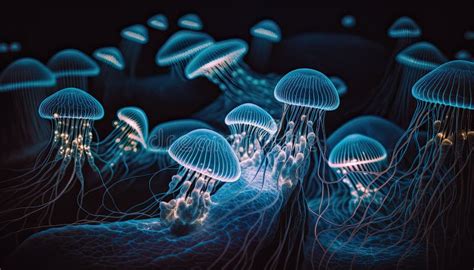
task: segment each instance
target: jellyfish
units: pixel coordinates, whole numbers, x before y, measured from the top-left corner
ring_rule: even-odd
[[[474,40],[474,31],[469,30],[464,33],[464,38],[467,40]]]
[[[409,17],[404,16],[397,19],[390,27],[387,32],[388,36],[392,38],[397,40],[396,51],[403,48],[411,43],[416,39],[420,37],[422,33],[421,28],[417,25],[415,21]]]
[[[9,51],[15,53],[19,52],[22,50],[22,46],[21,43],[17,42],[12,42],[9,47]]]
[[[110,178],[118,174],[121,176],[126,176],[129,172],[129,167],[137,164],[145,151],[147,147],[148,133],[148,120],[146,114],[142,109],[135,107],[124,107],[116,113],[116,119],[113,123],[114,130],[103,140],[97,144],[98,151],[95,158],[105,163],[101,171],[105,173],[110,173]],[[119,174],[118,171],[124,171]]]
[[[281,31],[279,27],[275,21],[271,20],[263,20],[255,25],[250,29],[250,33],[253,38],[252,39],[249,55],[250,62],[248,63],[258,71],[266,71],[267,69],[272,51],[272,45],[281,41]]]
[[[278,114],[281,110],[279,105],[273,97],[272,90],[277,80],[273,78],[269,79],[254,73],[247,68],[241,61],[247,50],[247,45],[243,40],[237,39],[231,39],[218,42],[201,51],[186,66],[185,72],[187,79],[193,79],[200,76],[204,76],[212,82],[220,87],[230,102],[224,100],[223,108],[214,113],[209,114],[218,118],[223,112],[227,113],[234,107],[228,106],[236,103],[241,104],[247,102],[255,103],[265,109],[272,115]]]
[[[15,157],[23,157],[30,152],[33,153],[43,147],[50,137],[50,131],[46,122],[38,116],[37,110],[40,103],[49,93],[56,84],[55,78],[52,72],[45,66],[37,60],[30,58],[22,58],[12,63],[4,69],[0,77],[0,93],[4,101],[3,105],[3,109],[9,113],[9,117],[4,118],[4,126],[1,131],[0,139],[4,147],[2,153],[2,161]]]
[[[346,15],[342,17],[341,21],[341,25],[346,28],[354,28],[356,25],[356,20],[354,16],[350,15]]]
[[[250,103],[245,103],[235,108],[226,115],[225,122],[231,131],[230,139],[232,148],[243,166],[248,166],[250,165],[257,166],[262,162],[263,148],[270,141],[277,131],[277,124],[270,114],[257,105]]]
[[[171,190],[176,190],[179,186],[179,194],[173,199],[168,202],[160,202],[160,213],[161,221],[169,226],[172,232],[180,234],[185,233],[200,225],[205,221],[212,203],[211,198],[211,193],[215,190],[217,182],[235,182],[240,178],[241,172],[238,159],[233,150],[224,137],[213,131],[204,129],[197,129],[177,139],[170,147],[168,152],[172,159],[177,162],[180,166],[177,174],[173,176],[169,185]]]
[[[180,79],[185,80],[184,71],[185,67],[192,58],[201,51],[210,46],[214,43],[214,39],[209,35],[204,33],[185,30],[182,30],[172,35],[159,50],[156,56],[156,64],[160,66],[171,66],[172,75]]]
[[[98,66],[91,58],[80,51],[75,49],[66,49],[57,53],[52,57],[49,60],[47,64],[48,68],[54,73],[57,81],[57,89],[62,89],[71,87],[86,90],[88,89],[88,77],[94,77],[98,75],[100,71]]]
[[[93,55],[96,60],[104,64],[105,66],[110,67],[117,70],[123,70],[125,67],[125,63],[122,54],[117,48],[113,47],[103,47],[105,48],[100,48],[94,51]]]
[[[0,42],[0,53],[7,53],[9,51],[9,47],[7,43],[3,42]]]
[[[41,154],[37,157],[37,161],[32,170],[21,175],[22,181],[18,181],[17,177],[3,181],[1,193],[2,204],[8,209],[0,213],[7,216],[7,220],[1,226],[7,226],[12,223],[20,222],[25,226],[53,225],[55,204],[73,190],[79,189],[76,199],[80,211],[82,207],[82,201],[85,189],[85,180],[83,169],[85,162],[97,173],[98,170],[94,162],[93,149],[91,145],[93,138],[93,122],[103,117],[104,113],[102,105],[94,98],[85,91],[75,88],[65,88],[49,96],[42,101],[38,110],[40,116],[52,122],[53,130],[52,137],[49,144]]]
[[[203,26],[203,24],[201,20],[198,15],[194,14],[186,14],[178,19],[178,26],[182,28],[197,31],[202,30]]]
[[[181,119],[166,122],[159,124],[152,129],[149,135],[147,144],[148,146],[147,150],[152,161],[151,164],[158,164],[158,168],[165,168],[174,163],[168,154],[168,150],[173,142],[180,137],[196,129],[207,129],[212,130],[212,127],[202,121],[191,119]]]
[[[459,50],[455,55],[455,58],[459,60],[463,60],[470,61],[472,58],[471,53],[469,51],[462,49],[463,50]]]
[[[156,14],[148,19],[147,24],[150,27],[157,30],[161,31],[165,31],[167,30],[169,26],[167,17],[165,15],[161,14]]]
[[[331,80],[335,87],[339,96],[340,97],[346,94],[347,92],[347,88],[348,88],[345,82],[340,78],[336,76],[332,76],[328,78]]]
[[[135,77],[136,66],[137,66],[141,51],[143,45],[148,43],[149,40],[148,31],[146,27],[140,24],[136,24],[124,28],[121,32],[122,41],[120,45],[120,50],[122,51],[125,61],[126,65],[128,68],[128,73],[131,77]]]

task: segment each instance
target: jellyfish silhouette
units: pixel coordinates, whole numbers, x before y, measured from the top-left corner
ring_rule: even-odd
[[[179,185],[179,194],[173,199],[168,202],[160,202],[160,214],[162,222],[169,225],[172,231],[176,233],[184,233],[192,229],[200,224],[205,220],[211,206],[211,194],[214,190],[217,181],[224,182],[235,182],[240,178],[241,172],[238,159],[235,155],[231,147],[224,137],[213,131],[204,129],[197,129],[177,139],[171,146],[168,151],[171,158],[177,162],[180,166],[178,173],[172,177],[170,184],[170,190],[176,190]]]
[[[119,47],[123,54],[125,61],[126,65],[128,68],[128,74],[134,78],[142,47],[145,44],[149,41],[148,31],[146,27],[140,24],[136,24],[123,28],[120,34],[122,39],[121,43]]]
[[[106,138],[97,144],[98,151],[95,158],[104,164],[101,171],[106,177],[112,178],[117,175],[123,177],[128,175],[130,168],[137,164],[142,155],[145,151],[147,147],[148,133],[148,120],[146,114],[142,109],[135,107],[124,107],[115,114],[117,119],[113,123],[114,129]]]
[[[116,48],[114,47],[103,47],[105,48],[100,48],[94,51],[93,55],[95,59],[106,66],[110,67],[117,70],[123,70],[125,67],[125,62],[121,52]],[[102,68],[101,71],[103,72]]]
[[[163,14],[156,14],[148,19],[147,24],[150,27],[154,29],[162,31],[166,31],[167,30],[169,26],[167,17]]]
[[[346,28],[354,28],[356,25],[356,20],[354,16],[350,15],[346,15],[341,18],[341,25]]]
[[[253,38],[251,43],[249,55],[249,62],[252,67],[259,72],[263,72],[267,71],[268,66],[272,50],[272,45],[281,41],[281,31],[279,27],[275,21],[271,20],[263,20],[255,25],[250,29],[250,33]]]
[[[235,108],[226,115],[225,122],[231,131],[231,136],[229,137],[233,149],[242,164],[246,166],[250,165],[257,166],[260,164],[263,159],[263,148],[270,140],[277,131],[277,127],[276,123],[270,114],[257,105],[249,103],[245,103]]]
[[[9,112],[9,116],[3,120],[7,121],[1,131],[0,139],[4,147],[1,155],[3,160],[16,157],[25,157],[29,151],[33,153],[45,145],[41,145],[47,142],[50,137],[50,131],[46,122],[38,116],[37,111],[39,104],[49,93],[56,84],[55,78],[52,72],[45,66],[37,60],[30,58],[22,58],[12,63],[4,69],[0,77],[0,93],[2,97],[4,109]]]
[[[201,20],[198,15],[194,14],[186,14],[178,19],[178,26],[182,28],[197,31],[202,30],[203,26],[203,24]]]
[[[247,50],[247,45],[243,40],[237,39],[231,39],[218,42],[201,51],[186,66],[185,72],[187,79],[193,79],[200,76],[204,76],[221,88],[228,99],[235,103],[229,102],[223,104],[223,110],[226,113],[232,109],[229,105],[240,104],[247,102],[255,103],[274,115],[280,113],[280,106],[273,97],[272,90],[276,82],[275,78],[267,78],[254,73],[247,68],[241,61]],[[217,117],[222,114],[222,110],[209,115]]]
[[[388,36],[392,38],[397,39],[398,42],[397,47],[400,49],[409,44],[421,36],[422,32],[420,28],[412,18],[404,16],[397,19],[390,27],[387,32]]]
[[[88,77],[94,77],[98,75],[100,71],[98,66],[91,58],[80,51],[75,49],[66,49],[61,51],[60,51],[50,58],[47,64],[48,68],[54,73],[57,81],[57,89],[61,89],[69,87],[73,87],[85,90],[88,90]]]
[[[159,124],[152,129],[149,135],[147,145],[148,143],[148,148],[147,148],[153,164],[157,164],[161,168],[166,168],[175,162],[168,156],[168,151],[172,143],[180,137],[196,129],[207,129],[212,130],[212,127],[202,121],[191,119],[180,119],[166,122]]]
[[[180,79],[185,79],[184,73],[184,69],[188,62],[197,54],[214,43],[214,39],[209,35],[204,33],[185,30],[182,30],[172,35],[159,50],[156,56],[156,63],[160,66],[171,66],[172,75]]]
[[[22,46],[21,43],[17,42],[14,42],[10,43],[9,47],[9,51],[15,53],[20,52],[22,50]]]
[[[82,210],[83,197],[85,190],[85,178],[83,172],[85,160],[94,171],[99,172],[94,162],[93,151],[91,145],[93,138],[93,122],[103,117],[104,111],[100,103],[85,91],[75,88],[66,88],[49,96],[42,101],[38,110],[40,117],[51,121],[53,126],[53,133],[50,143],[38,157],[33,169],[21,175],[22,181],[18,183],[18,177],[6,180],[2,185],[1,194],[2,204],[7,207],[0,214],[6,215],[7,219],[2,219],[2,227],[18,222],[25,226],[29,227],[53,225],[55,204],[75,190],[79,193],[74,198],[78,205],[78,215]]]
[[[9,47],[7,43],[3,42],[0,42],[0,53],[7,53],[9,51]]]
[[[334,85],[336,89],[339,96],[340,97],[346,94],[348,88],[345,82],[340,78],[336,76],[334,76],[329,77],[329,78]]]

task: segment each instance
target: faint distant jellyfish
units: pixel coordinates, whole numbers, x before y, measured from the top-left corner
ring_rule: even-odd
[[[467,40],[474,40],[474,31],[469,30],[464,33],[464,38]]]
[[[178,19],[178,26],[182,28],[197,31],[202,30],[203,26],[203,24],[201,20],[198,15],[194,14],[186,14]]]
[[[96,156],[105,164],[102,171],[109,170],[113,173],[115,167],[119,167],[124,164],[127,166],[132,165],[138,161],[141,157],[140,152],[147,148],[148,132],[148,120],[146,114],[142,109],[135,107],[124,107],[118,111],[116,115],[117,119],[113,122],[114,130],[103,140],[98,145],[99,151]]]
[[[7,53],[9,51],[9,47],[7,43],[3,42],[0,42],[0,53]]]
[[[117,48],[113,47],[103,47],[105,48],[100,48],[94,51],[93,55],[96,60],[106,65],[118,70],[123,70],[125,67],[125,63],[122,54]]]
[[[326,111],[333,111],[339,107],[339,96],[336,89],[331,81],[327,76],[320,72],[312,69],[303,68],[291,71],[281,78],[275,88],[274,94],[276,99],[284,105],[283,113],[278,134],[275,138],[275,145],[271,151],[270,155],[273,159],[273,177],[277,179],[280,186],[285,185],[290,187],[303,177],[306,172],[309,160],[309,152],[315,143],[322,156],[324,147],[320,142],[325,140],[319,136],[324,136],[324,117]]]
[[[231,141],[231,145],[240,161],[245,165],[252,165],[257,166],[262,162],[263,148],[275,134],[277,131],[277,125],[271,115],[260,107],[254,104],[246,103],[235,108],[226,115],[225,122],[231,131],[231,135],[229,138]]]
[[[383,183],[378,182],[380,176],[387,165],[387,152],[381,143],[369,137],[359,134],[353,134],[346,137],[337,144],[332,150],[329,156],[328,164],[342,180],[342,181],[349,189],[352,197],[351,204],[352,211],[362,202],[377,203],[381,203],[381,195],[379,189]]]
[[[253,38],[251,43],[249,55],[249,64],[253,67],[258,71],[263,72],[267,70],[267,69],[272,51],[273,44],[281,42],[281,31],[279,27],[275,21],[271,20],[263,20],[255,25],[250,29],[250,33]]]
[[[17,42],[12,42],[9,47],[9,51],[15,53],[20,52],[22,49],[21,43]]]
[[[462,49],[464,50],[460,50],[455,54],[455,58],[459,60],[462,60],[471,61],[472,57],[471,53],[469,51]]]
[[[127,27],[122,30],[120,34],[122,38],[122,41],[120,45],[120,50],[122,51],[125,61],[126,67],[128,68],[128,72],[130,76],[134,77],[136,69],[142,48],[143,45],[148,43],[149,40],[148,31],[146,27],[140,24],[136,24]]]
[[[392,38],[397,40],[396,52],[401,49],[408,45],[421,36],[422,32],[420,28],[412,18],[404,16],[397,19],[390,27],[387,32],[388,36]]]
[[[218,181],[223,182],[232,182],[237,181],[240,177],[241,171],[238,160],[233,150],[224,137],[215,132],[204,129],[197,129],[181,137],[174,142],[169,149],[169,154],[180,166],[177,174],[173,176],[169,185],[171,190],[176,190],[179,185],[179,194],[173,199],[168,202],[160,202],[160,209],[161,222],[169,226],[173,232],[182,234],[201,224],[205,221],[211,206],[211,193],[213,192]]]
[[[52,72],[45,66],[37,60],[30,58],[22,58],[12,63],[4,69],[0,77],[0,94],[4,102],[3,109],[10,115],[4,119],[4,125],[1,131],[0,140],[3,147],[2,156],[4,161],[17,155],[22,155],[29,151],[33,153],[43,146],[41,143],[46,143],[50,137],[50,131],[46,122],[38,116],[37,111],[40,103],[49,93],[56,84],[55,78]]]
[[[57,89],[61,89],[69,87],[74,87],[85,90],[88,90],[88,77],[96,77],[100,72],[98,65],[88,56],[79,50],[73,49],[65,49],[55,54],[54,56],[50,58],[47,64],[48,68],[54,73],[57,81]]]
[[[350,15],[346,15],[342,17],[341,21],[341,25],[346,28],[354,28],[356,25],[356,20],[354,16]]]
[[[150,27],[154,29],[162,31],[166,31],[167,30],[169,26],[167,17],[165,15],[161,14],[157,14],[148,19],[147,24]]]
[[[329,77],[329,78],[334,85],[336,89],[339,96],[340,97],[346,94],[348,88],[345,82],[340,78],[336,76],[334,76]]]
[[[197,32],[185,30],[182,30],[172,35],[163,45],[158,52],[156,56],[156,64],[160,66],[171,66],[171,71],[173,75],[180,79],[185,80],[184,70],[189,61],[197,54],[214,43],[214,39],[206,33]]]
[[[194,130],[199,129],[211,129],[213,128],[204,122],[198,120],[190,119],[180,119],[161,123],[154,127],[151,131],[148,138],[148,146],[147,151],[149,152],[148,156],[150,156],[153,163],[157,164],[161,168],[165,168],[169,166],[174,163],[172,159],[168,156],[168,151],[172,143],[180,137]]]

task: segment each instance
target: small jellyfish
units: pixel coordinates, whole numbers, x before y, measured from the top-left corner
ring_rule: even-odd
[[[227,97],[238,104],[249,102],[257,104],[273,115],[280,112],[280,106],[273,97],[272,89],[276,83],[275,79],[270,80],[253,73],[244,65],[242,60],[248,49],[246,42],[239,39],[230,39],[218,42],[201,51],[188,64],[185,70],[185,74],[188,79],[193,79],[200,76],[204,76],[212,82],[220,87]]]
[[[214,39],[206,33],[197,32],[185,30],[181,30],[173,35],[165,42],[156,55],[156,64],[160,66],[171,66],[172,75],[183,80],[185,79],[184,72],[185,67],[192,58],[201,51],[210,46],[214,43]]]
[[[147,144],[148,144],[147,150],[152,158],[152,163],[156,164],[157,163],[160,168],[165,168],[172,164],[173,164],[173,160],[169,157],[168,152],[171,145],[175,140],[184,135],[194,130],[199,129],[207,129],[212,130],[212,127],[204,122],[198,120],[190,119],[181,119],[166,122],[159,124],[152,129],[149,135]]]
[[[463,50],[459,50],[455,55],[455,58],[459,60],[462,60],[471,61],[472,57],[471,53],[467,50],[461,49]]]
[[[372,202],[381,203],[380,189],[383,183],[377,183],[378,178],[383,172],[387,165],[387,151],[381,143],[372,138],[359,134],[351,134],[346,137],[337,144],[332,150],[329,156],[328,164],[349,188],[352,197],[351,206],[352,211],[362,202]]]
[[[140,24],[136,24],[123,28],[120,34],[122,38],[121,43],[119,47],[123,54],[125,60],[126,66],[128,69],[128,74],[133,77],[135,76],[136,67],[138,63],[142,48],[143,45],[148,43],[149,39],[148,31],[146,27]]]
[[[213,131],[204,129],[197,129],[179,138],[173,143],[169,149],[169,154],[173,160],[177,162],[180,166],[177,174],[173,176],[169,185],[171,190],[179,190],[179,194],[173,199],[168,202],[160,202],[160,212],[161,222],[170,227],[172,232],[180,234],[187,232],[205,221],[211,206],[211,194],[216,187],[217,182],[235,182],[240,178],[241,172],[238,159],[231,147],[224,137]]]
[[[86,90],[88,89],[88,77],[96,77],[100,72],[98,65],[91,58],[80,51],[75,49],[66,49],[57,53],[52,57],[49,60],[47,64],[48,68],[54,73],[57,81],[57,89],[61,89],[71,87]]]
[[[328,77],[334,85],[336,89],[339,96],[340,97],[346,94],[348,88],[345,82],[339,77],[335,76]]]
[[[1,190],[1,203],[7,206],[7,212],[0,212],[0,215],[7,214],[2,224],[10,224],[14,222],[21,222],[26,226],[36,227],[46,225],[51,225],[56,202],[73,191],[78,191],[74,201],[78,203],[78,212],[84,208],[82,204],[85,192],[85,178],[83,172],[83,167],[87,163],[95,172],[99,172],[94,162],[93,151],[91,147],[94,132],[93,127],[94,121],[101,119],[104,115],[103,107],[97,100],[86,92],[76,88],[65,88],[49,96],[42,101],[38,110],[40,116],[52,122],[52,136],[48,146],[38,155],[36,163],[32,170],[22,175],[22,182],[18,184],[18,179],[14,178],[5,181],[6,187]]]
[[[231,131],[230,139],[231,145],[240,161],[242,163],[246,165],[251,165],[258,166],[262,160],[263,148],[277,132],[277,124],[270,114],[257,105],[249,103],[245,103],[235,108],[226,115],[225,122]]]
[[[117,48],[113,47],[103,47],[105,48],[100,48],[94,51],[93,55],[95,59],[106,66],[110,67],[117,70],[123,70],[125,67],[125,62],[123,58],[122,54]]]
[[[0,42],[0,53],[7,53],[9,50],[9,45],[5,42]]]
[[[325,112],[336,110],[339,106],[339,96],[336,89],[330,79],[322,73],[312,69],[302,68],[291,71],[281,78],[275,88],[274,94],[276,99],[284,105],[283,113],[278,134],[275,138],[275,144],[270,154],[273,159],[273,177],[278,180],[279,185],[292,186],[302,179],[307,170],[311,148],[316,143],[319,151],[323,151],[324,146],[320,145],[324,138],[316,138],[325,133],[323,127]]]
[[[178,19],[178,26],[182,28],[197,31],[202,30],[203,26],[203,24],[201,20],[198,15],[194,14],[186,14]]]
[[[167,17],[163,14],[156,14],[148,19],[147,21],[147,25],[152,28],[161,31],[165,31],[167,30],[169,26]]]
[[[42,143],[46,143],[50,136],[50,131],[47,124],[38,116],[37,111],[39,105],[42,100],[49,95],[49,91],[56,85],[55,77],[49,69],[37,60],[30,58],[22,58],[12,63],[4,69],[0,77],[0,91],[1,99],[7,101],[3,105],[3,109],[10,114],[4,120],[4,125],[1,131],[0,139],[4,147],[1,156],[7,159],[17,155],[21,155],[31,150],[38,150],[37,147]],[[10,139],[15,137],[15,141]]]
[[[102,171],[110,170],[112,176],[113,175],[118,173],[115,171],[122,169],[121,167],[129,168],[128,167],[138,163],[142,153],[146,150],[148,137],[148,119],[145,113],[142,109],[135,107],[124,107],[116,113],[116,119],[113,123],[114,130],[103,140],[97,144],[98,152],[95,157],[104,163]]]
[[[388,30],[388,36],[392,38],[399,39],[416,38],[420,37],[422,33],[420,28],[416,23],[414,20],[409,17],[405,16],[399,18],[392,24]]]
[[[263,20],[255,25],[250,29],[250,33],[253,38],[251,43],[249,55],[249,62],[252,67],[259,72],[263,72],[267,71],[267,69],[272,51],[272,48],[275,43],[279,43],[281,40],[281,31],[278,25],[275,21],[271,20]]]
[[[21,43],[17,42],[12,42],[9,47],[9,51],[15,53],[19,52],[22,50],[22,46]]]
[[[356,25],[356,20],[354,16],[350,15],[346,15],[342,17],[341,21],[341,25],[346,28],[354,28]]]

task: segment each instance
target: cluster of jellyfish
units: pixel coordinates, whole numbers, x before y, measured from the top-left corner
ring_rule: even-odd
[[[452,61],[432,43],[421,41],[422,30],[410,17],[400,17],[386,32],[396,43],[384,76],[370,99],[362,104],[364,115],[354,118],[327,135],[326,114],[336,112],[352,89],[351,83],[309,67],[294,69],[284,74],[268,73],[273,49],[283,38],[279,27],[274,20],[262,20],[250,28],[251,44],[239,38],[217,40],[203,31],[204,25],[197,14],[186,14],[177,20],[178,32],[168,34],[171,23],[164,14],[155,14],[144,24],[133,24],[122,29],[120,45],[98,48],[89,56],[76,49],[65,49],[54,54],[45,65],[31,57],[16,60],[3,70],[0,77],[0,92],[11,115],[0,132],[2,166],[25,162],[26,168],[9,168],[6,178],[0,180],[0,238],[15,237],[18,232],[47,230],[25,242],[33,246],[57,249],[68,259],[85,253],[82,263],[91,267],[99,260],[109,268],[120,267],[122,262],[134,262],[125,268],[159,268],[166,264],[187,268],[294,269],[344,267],[373,267],[396,264],[402,267],[425,255],[438,252],[436,246],[449,244],[449,239],[439,239],[449,220],[469,213],[474,171],[474,63],[467,51],[460,51]],[[111,111],[117,85],[129,87],[126,97],[133,97],[134,86],[140,85],[139,68],[153,38],[168,33],[154,53],[153,64],[166,70],[166,81],[171,85],[182,85],[203,76],[221,93],[214,101],[189,117],[153,123],[149,108],[127,104]],[[360,27],[353,15],[345,15],[339,22],[348,32]],[[107,120],[109,132],[104,135],[93,127],[95,122]],[[107,255],[94,252],[103,244],[107,243]],[[66,205],[74,210],[70,216],[60,216]],[[457,232],[468,231],[469,225],[458,222]],[[29,245],[23,245],[17,256],[28,253]],[[471,41],[474,36],[469,30],[464,36]],[[91,86],[102,86],[103,93]]]

